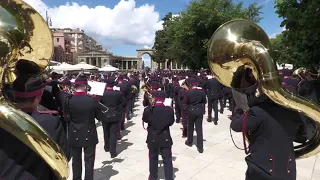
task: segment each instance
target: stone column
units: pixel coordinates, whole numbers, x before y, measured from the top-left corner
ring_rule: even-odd
[[[170,68],[173,69],[173,62],[171,60],[170,64]]]
[[[89,63],[91,66],[92,62],[92,57],[89,57]]]
[[[128,70],[128,61],[125,61],[126,63],[125,62],[126,66],[126,70]]]

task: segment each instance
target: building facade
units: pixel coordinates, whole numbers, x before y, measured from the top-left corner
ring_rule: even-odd
[[[78,52],[77,63],[84,62],[88,64],[93,65],[100,68],[106,65],[110,65],[124,71],[140,71],[142,68],[142,58],[135,57],[129,56],[117,56],[107,51],[103,50],[91,50],[87,51],[83,51],[79,53]]]
[[[53,28],[51,29],[53,36],[54,42],[54,46],[57,47],[55,51],[55,53],[63,53],[60,48],[61,46],[65,53],[65,57],[64,59],[63,57],[61,62],[66,62],[71,64],[75,64],[76,63],[77,55],[83,51],[93,50],[97,48],[97,43],[93,38],[86,35],[84,31],[78,28],[77,29],[65,28]],[[58,60],[62,55],[58,54],[53,55],[53,60]]]

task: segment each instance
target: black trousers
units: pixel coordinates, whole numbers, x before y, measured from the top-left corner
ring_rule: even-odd
[[[217,121],[218,121],[218,100],[220,99],[213,98],[209,98],[208,96],[208,118],[211,118],[212,116],[212,108],[214,111],[214,120]]]
[[[181,118],[181,110],[180,105],[177,98],[174,98],[175,106],[175,110],[176,120],[180,120]]]
[[[132,99],[127,99],[126,113],[126,117],[129,118],[129,115],[131,111],[132,101]]]
[[[71,147],[73,156],[72,160],[73,178],[73,180],[81,180],[82,170],[82,149],[84,149],[84,153],[85,171],[85,176],[84,180],[93,180],[94,176],[94,171],[95,153],[96,147],[94,146],[92,147]]]
[[[193,143],[193,139],[194,127],[196,128],[197,138],[197,147],[199,148],[203,148],[203,130],[202,126],[203,120],[203,115],[188,115],[188,126],[187,141],[190,145],[191,144]]]
[[[183,131],[183,135],[187,135],[188,121],[188,117],[187,110],[182,107],[181,108],[181,115],[182,119]]]
[[[172,156],[171,147],[162,147],[158,148],[149,148],[149,170],[150,174],[149,176],[149,180],[157,180],[158,178],[158,160],[160,151],[162,156],[164,169],[165,176],[165,180],[173,180],[173,171]]]
[[[120,121],[118,121],[114,122],[102,123],[104,134],[104,148],[107,152],[109,150],[111,155],[115,155],[117,154],[116,150],[118,137],[120,129]]]

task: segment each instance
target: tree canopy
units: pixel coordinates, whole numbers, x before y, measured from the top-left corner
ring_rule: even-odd
[[[262,7],[255,3],[250,4],[247,8],[244,7],[242,2],[235,3],[230,0],[200,0],[196,1],[193,1],[187,6],[185,10],[176,15],[169,13],[163,18],[163,29],[156,32],[156,36],[154,46],[155,52],[152,58],[157,62],[164,62],[166,59],[178,61],[182,64],[187,66],[192,69],[208,68],[207,59],[207,44],[215,30],[225,22],[235,19],[248,19],[255,22],[259,22],[262,18],[260,16],[261,12],[260,11]]]
[[[320,17],[320,0],[275,0],[276,13],[278,13],[280,17],[284,19],[280,26],[287,29],[271,41],[273,50],[274,58],[279,61],[295,64],[293,65],[298,66],[302,66],[307,67],[312,66],[319,65],[320,61]]]

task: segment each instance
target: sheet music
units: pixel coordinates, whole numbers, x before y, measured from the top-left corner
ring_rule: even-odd
[[[88,94],[95,95],[103,96],[105,90],[106,84],[106,83],[99,82],[95,81],[88,81],[88,85],[91,86],[91,90],[88,93]]]
[[[165,98],[165,100],[163,104],[166,106],[172,106],[172,99],[170,98]]]

